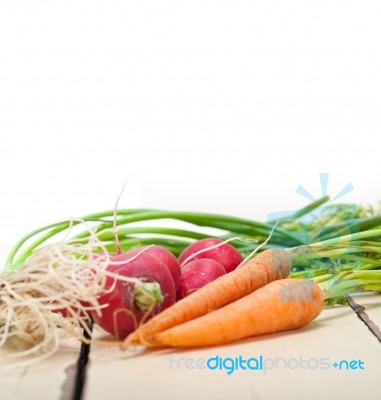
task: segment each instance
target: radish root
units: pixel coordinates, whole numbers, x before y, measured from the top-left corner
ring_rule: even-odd
[[[114,289],[117,279],[137,285],[143,284],[139,279],[121,276],[106,270],[107,266],[113,264],[106,249],[93,231],[89,229],[90,233],[90,238],[87,243],[77,239],[50,244],[38,250],[24,262],[22,269],[13,271],[7,270],[0,272],[0,346],[11,345],[18,351],[11,352],[9,356],[1,358],[0,365],[6,368],[17,366],[23,366],[37,362],[50,356],[58,350],[61,340],[65,337],[74,337],[87,344],[89,340],[84,337],[83,330],[89,332],[90,311],[101,313],[106,304],[102,306],[98,303],[98,299],[101,294],[110,292]],[[106,281],[108,276],[115,277],[115,282],[110,288],[106,288]],[[103,256],[95,256],[99,251],[103,252]],[[59,312],[66,312],[68,316],[64,317]]]

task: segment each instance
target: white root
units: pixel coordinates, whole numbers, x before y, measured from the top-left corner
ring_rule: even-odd
[[[98,299],[101,294],[110,292],[114,289],[117,279],[136,284],[142,284],[139,279],[120,276],[107,271],[106,267],[111,264],[110,256],[103,244],[97,237],[91,230],[87,244],[80,240],[63,241],[56,244],[50,244],[38,250],[30,257],[26,261],[22,269],[15,271],[4,271],[0,273],[0,347],[10,343],[15,346],[18,351],[13,351],[9,357],[22,359],[21,363],[10,363],[14,366],[27,365],[41,360],[56,352],[59,347],[62,338],[69,335],[85,342],[89,342],[83,335],[83,329],[88,330],[90,311],[101,313],[104,307],[99,304]],[[106,288],[107,276],[116,278],[112,287]],[[69,315],[64,318],[56,311],[69,310]],[[1,363],[9,367],[9,362],[2,358]],[[99,251],[103,252],[102,256],[94,257]]]

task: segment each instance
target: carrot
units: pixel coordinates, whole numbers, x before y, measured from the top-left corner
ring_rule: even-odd
[[[121,346],[122,349],[126,349],[129,345],[136,344],[146,344],[154,334],[165,330],[208,313],[234,301],[262,287],[275,280],[286,278],[289,274],[291,270],[292,262],[291,258],[285,250],[275,248],[266,250],[235,270],[227,274],[220,277],[196,291],[162,312],[141,326],[127,337]]]
[[[309,323],[319,315],[324,305],[324,295],[318,285],[311,281],[291,279],[286,279],[273,282],[262,288],[236,301],[208,314],[174,327],[163,332],[155,334],[150,340],[149,346],[196,347],[218,345],[233,342],[244,338],[299,328]]]

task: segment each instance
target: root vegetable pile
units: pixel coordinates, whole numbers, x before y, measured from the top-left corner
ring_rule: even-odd
[[[150,347],[164,346],[179,347],[196,347],[218,345],[232,342],[249,337],[278,332],[299,328],[309,323],[319,315],[324,305],[324,294],[317,284],[309,281],[290,279],[284,279],[279,281],[275,281],[228,305],[195,319],[155,334],[149,338],[149,342],[144,342]]]
[[[10,252],[5,268],[0,274],[0,346],[11,343],[19,350],[16,354],[23,364],[46,357],[58,349],[61,337],[71,335],[86,343],[83,330],[88,331],[92,320],[113,337],[115,343],[126,349],[133,345],[189,347],[219,345],[248,337],[298,328],[310,322],[319,315],[324,305],[346,302],[347,295],[363,291],[381,292],[381,216],[374,208],[341,204],[324,206],[329,199],[325,197],[312,203],[285,219],[266,223],[224,215],[143,209],[108,211],[92,214],[75,221],[63,221],[40,228],[23,237]],[[175,220],[182,227],[140,226],[139,222]],[[74,233],[73,226],[85,224],[86,230]],[[204,232],[207,228],[213,230],[213,236]]]

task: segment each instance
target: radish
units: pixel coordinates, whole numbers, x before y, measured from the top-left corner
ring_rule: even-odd
[[[215,238],[207,238],[195,242],[183,250],[179,257],[179,262],[182,267],[191,261],[207,258],[214,260],[221,264],[225,269],[226,272],[230,272],[236,268],[243,260],[243,258],[239,251],[230,244],[225,242],[224,244],[222,240]],[[215,248],[207,250],[210,246]]]
[[[227,274],[223,266],[215,260],[204,258],[187,263],[183,269],[179,288],[177,292],[177,299],[180,299],[188,295],[206,285],[222,275]]]
[[[134,256],[133,252],[128,252],[111,257],[111,262],[107,270],[123,277],[136,278],[140,281],[136,283],[128,282],[109,276],[107,278],[106,288],[111,289],[109,292],[101,295],[98,300],[100,305],[105,305],[101,314],[95,312],[91,312],[95,322],[105,330],[121,340],[138,327],[138,325],[142,319],[146,320],[173,304],[176,299],[176,292],[172,276],[167,267],[156,257],[146,252],[142,253],[132,260],[128,261]],[[125,259],[125,263],[120,264]]]
[[[156,257],[166,265],[173,278],[176,291],[180,284],[181,274],[181,270],[180,265],[176,257],[168,250],[164,248],[159,246],[154,245],[152,246],[138,247],[128,252],[129,255],[134,255],[143,250],[145,248],[144,253],[147,253]]]

